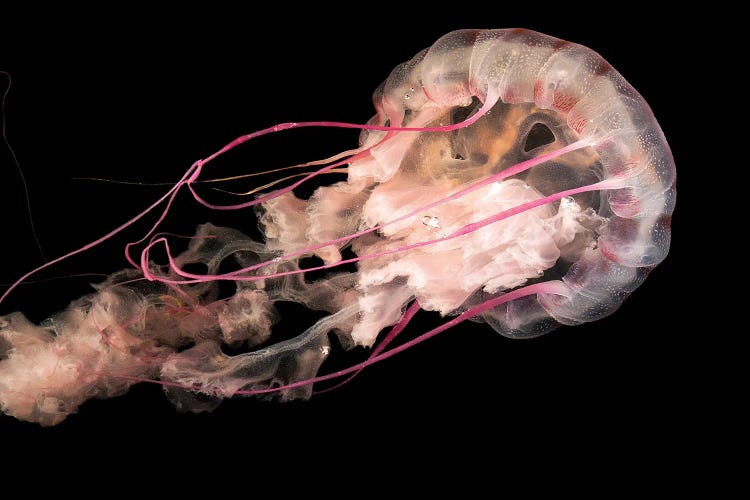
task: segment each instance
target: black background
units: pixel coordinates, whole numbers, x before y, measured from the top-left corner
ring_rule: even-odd
[[[332,21],[323,10],[256,15],[229,11],[187,13],[190,20],[144,12],[95,15],[97,22],[18,21],[25,29],[6,30],[0,68],[10,73],[14,81],[6,102],[6,131],[27,178],[35,227],[45,254],[51,258],[84,244],[137,213],[166,188],[115,185],[74,179],[92,177],[148,182],[175,181],[194,160],[204,157],[238,135],[284,121],[332,120],[364,123],[373,113],[371,93],[398,63],[405,61],[448,31],[461,28],[525,27],[589,46],[604,56],[648,100],[674,151],[681,193],[674,219],[673,248],[669,256],[613,316],[590,324],[562,329],[529,342],[505,339],[484,325],[464,324],[368,370],[342,389],[291,405],[240,398],[225,402],[213,414],[178,414],[155,385],[134,386],[127,395],[112,400],[88,402],[58,427],[46,429],[0,415],[0,434],[46,438],[107,439],[179,440],[266,443],[298,453],[317,442],[359,454],[363,447],[425,443],[435,447],[464,443],[497,450],[500,443],[569,439],[570,443],[605,438],[625,445],[649,430],[650,444],[680,440],[675,423],[689,388],[681,370],[683,295],[687,294],[682,212],[689,203],[691,157],[682,97],[676,90],[673,76],[684,70],[682,39],[670,23],[648,16],[591,22],[568,12],[543,17],[534,12],[458,13],[421,17],[422,6],[394,5],[364,14],[336,11],[343,20]],[[334,153],[356,145],[357,132],[309,129],[289,132],[248,144],[205,171],[208,176],[281,166]],[[0,212],[3,226],[0,283],[7,283],[42,262],[30,231],[20,179],[6,148],[0,149]],[[0,314],[20,309],[38,321],[89,290],[85,277],[21,286],[0,308]],[[256,223],[249,215],[217,214],[197,209],[184,195],[166,227],[188,235],[200,221],[230,224],[252,233]],[[63,273],[106,273],[123,267],[122,238],[58,266]],[[440,323],[440,319],[422,313],[408,332],[414,336]],[[311,319],[297,314],[283,326],[304,328]],[[361,353],[343,354],[343,361],[360,359]],[[17,29],[11,16],[1,22]]]

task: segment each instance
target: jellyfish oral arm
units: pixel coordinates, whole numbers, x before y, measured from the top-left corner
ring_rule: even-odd
[[[419,303],[415,302],[407,309],[400,320],[366,360],[341,370],[280,386],[263,389],[243,390],[232,391],[237,395],[258,395],[276,393],[290,390],[336,379],[349,375],[354,376],[367,367],[385,360],[417,345],[463,322],[479,315],[498,306],[519,298],[539,294],[547,294],[567,296],[572,292],[563,282],[551,281],[526,286],[486,301],[464,312],[443,324],[408,341],[390,350],[384,350],[406,326],[407,324],[420,309]],[[223,396],[227,395],[208,390],[201,386],[193,386],[172,382],[126,375],[115,375],[116,377],[135,382],[143,382],[152,383],[208,394]],[[350,380],[351,378],[335,386],[319,392],[323,392],[333,389]]]
[[[349,374],[356,373],[369,366],[387,359],[427,340],[463,322],[479,315],[498,306],[519,298],[539,294],[549,294],[567,296],[572,292],[563,282],[551,281],[526,286],[486,301],[464,312],[443,324],[404,343],[392,349],[370,357],[365,361],[354,365],[348,368],[325,375],[274,388],[244,391],[240,390],[237,394],[253,395],[277,392],[335,379]],[[196,388],[185,387],[195,390]]]
[[[622,188],[626,180],[613,178],[593,184],[563,191],[547,196],[531,202],[525,203],[477,222],[468,224],[457,231],[449,235],[434,242],[443,241],[468,234],[486,226],[532,209],[541,206],[569,197],[579,194],[594,191],[601,191]],[[428,244],[433,242],[426,242]]]

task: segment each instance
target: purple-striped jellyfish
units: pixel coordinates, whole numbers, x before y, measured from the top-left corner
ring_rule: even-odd
[[[285,400],[310,397],[317,381],[344,382],[362,369],[469,319],[486,323],[506,337],[524,338],[542,335],[559,326],[590,322],[612,313],[666,255],[670,239],[670,218],[675,202],[675,168],[668,144],[645,100],[606,62],[591,49],[528,30],[468,30],[451,32],[395,70],[373,95],[377,114],[365,125],[330,122],[285,123],[243,136],[191,166],[181,179],[148,209],[100,239],[24,275],[3,296],[38,271],[101,243],[155,211],[158,223],[143,228],[143,239],[124,245],[129,268],[109,276],[95,291],[38,326],[17,312],[0,317],[0,404],[7,415],[49,426],[60,422],[88,398],[117,396],[137,382],[158,382],[181,409],[204,410],[233,395],[271,394]],[[244,203],[217,206],[202,199],[197,181],[205,177],[204,167],[217,156],[261,135],[312,126],[362,129],[359,146],[334,157],[297,166],[247,195]],[[175,237],[158,232],[178,191],[190,190],[196,201],[213,209],[256,211],[266,242],[254,241],[239,231],[204,223],[179,255],[169,249]],[[280,342],[273,331],[276,301],[293,301],[329,315]],[[328,353],[331,333],[345,346],[373,347],[367,360],[335,373],[317,374]],[[393,347],[391,342],[421,308],[449,317],[443,325]],[[291,190],[315,177],[330,180],[305,200]],[[301,258],[316,256],[322,264],[302,269]],[[158,263],[150,257],[154,246],[168,257]],[[232,294],[219,294],[220,281],[231,282]],[[315,280],[305,273],[327,269]]]

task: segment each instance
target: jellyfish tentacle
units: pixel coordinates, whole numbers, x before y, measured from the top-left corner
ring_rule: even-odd
[[[9,294],[19,285],[37,273],[69,258],[82,253],[95,247],[115,236],[134,224],[147,215],[166,200],[173,200],[177,191],[184,183],[187,178],[193,173],[195,166],[194,164],[170,190],[144,210],[124,223],[109,232],[103,236],[79,248],[47,262],[29,271],[22,276],[8,287],[0,297],[0,305],[4,301]],[[167,216],[165,211],[160,220]],[[129,260],[133,266],[135,262]]]

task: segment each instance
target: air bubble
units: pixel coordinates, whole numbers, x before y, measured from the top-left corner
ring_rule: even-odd
[[[569,196],[568,196],[561,198],[560,203],[561,209],[569,210],[574,209],[577,207],[577,203],[576,203],[575,199]]]
[[[440,222],[438,217],[432,216],[424,216],[422,219],[422,223],[426,226],[431,228],[436,229],[440,227]]]

